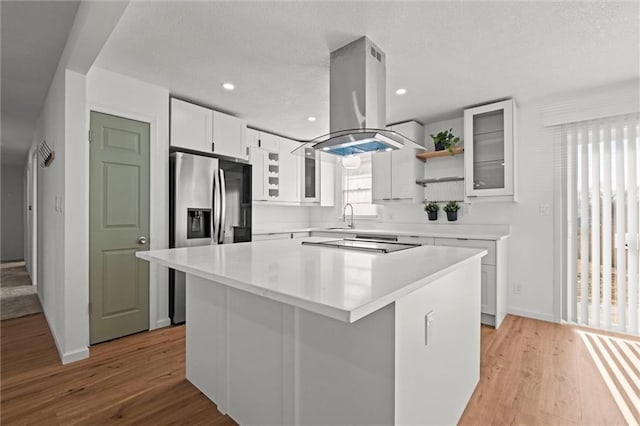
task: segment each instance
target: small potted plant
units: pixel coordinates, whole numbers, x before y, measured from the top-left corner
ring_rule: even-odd
[[[434,143],[435,151],[441,151],[447,149],[451,155],[454,155],[454,148],[456,143],[460,142],[460,137],[456,137],[452,132],[452,127],[451,129],[438,132],[436,135],[430,133],[430,136]]]
[[[424,209],[427,213],[428,214],[428,218],[431,222],[437,220],[438,214],[439,206],[436,202],[430,201],[432,202],[427,203]]]
[[[460,208],[459,204],[454,201],[450,201],[444,206],[443,210],[447,213],[447,217],[448,221],[456,221],[457,219],[457,213]]]

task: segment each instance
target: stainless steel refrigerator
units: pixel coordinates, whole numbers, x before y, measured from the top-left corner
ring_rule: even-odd
[[[170,247],[175,248],[251,241],[251,165],[241,160],[225,157],[204,156],[186,152],[171,152],[170,157]],[[169,270],[169,314],[173,324],[185,323],[185,274],[179,271]]]

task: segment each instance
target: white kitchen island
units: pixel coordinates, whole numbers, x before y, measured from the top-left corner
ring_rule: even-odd
[[[453,424],[458,421],[479,379],[480,355],[480,259],[487,251],[479,249],[424,246],[391,253],[378,253],[305,245],[296,239],[137,252],[140,258],[182,271],[187,274],[186,377],[224,412],[243,425],[328,425]],[[321,241],[329,239],[315,237],[302,240]]]

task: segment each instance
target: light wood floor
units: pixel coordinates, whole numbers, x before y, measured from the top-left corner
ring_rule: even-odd
[[[109,423],[234,425],[229,417],[221,415],[212,403],[184,378],[184,327],[173,327],[135,335],[92,347],[90,359],[64,366],[60,364],[54,344],[42,313],[1,322],[1,423],[5,425],[20,424],[102,424]],[[461,420],[463,425],[515,424],[568,425],[572,424],[621,425],[625,422],[578,333],[578,328],[508,316],[499,331],[482,327],[482,355],[481,380]]]

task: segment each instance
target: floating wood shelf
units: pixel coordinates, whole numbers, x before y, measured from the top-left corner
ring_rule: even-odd
[[[436,151],[424,152],[416,155],[416,157],[422,160],[422,161],[426,161],[427,159],[447,156],[451,156],[451,155],[447,149],[440,151]],[[462,147],[457,147],[459,148],[454,148],[454,155],[464,153],[464,148]]]

